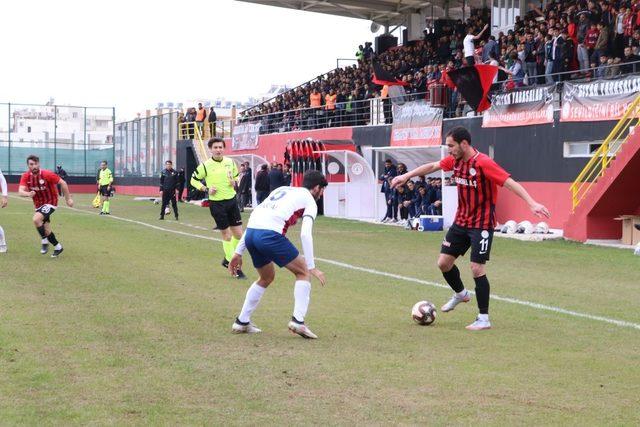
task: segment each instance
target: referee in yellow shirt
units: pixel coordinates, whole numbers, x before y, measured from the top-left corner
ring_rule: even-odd
[[[212,157],[196,168],[191,177],[190,183],[194,187],[209,194],[209,202],[210,212],[216,223],[218,230],[222,233],[224,256],[222,266],[226,268],[234,253],[237,245],[243,234],[241,216],[236,197],[235,185],[239,175],[236,163],[231,159],[223,155],[226,145],[222,138],[212,138],[207,142]],[[236,277],[240,279],[246,278],[243,272],[238,269]],[[202,184],[201,180],[205,180],[205,185]]]
[[[110,215],[110,203],[109,199],[111,194],[113,180],[113,176],[111,170],[106,166],[108,165],[107,161],[102,161],[100,166],[100,170],[98,171],[97,182],[99,186],[99,191],[101,198],[102,205],[102,209],[99,215]]]

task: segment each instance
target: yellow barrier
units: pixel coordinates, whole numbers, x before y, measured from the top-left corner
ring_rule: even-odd
[[[221,120],[216,122],[205,122],[203,125],[203,131],[201,136],[203,140],[207,140],[212,137],[217,137],[226,138],[231,136],[231,121],[223,121]],[[198,127],[196,122],[185,122],[179,124],[179,139],[196,139],[195,130]]]
[[[202,134],[199,127],[197,126],[195,122],[189,122],[185,123],[181,123],[179,126],[179,131],[180,139],[191,139],[199,162],[202,163],[207,160],[209,156],[208,151],[206,145],[204,141],[205,139]]]
[[[596,183],[598,178],[604,176],[606,169],[617,154],[626,141],[628,136],[627,131],[635,119],[635,127],[640,121],[640,94],[629,106],[622,117],[600,147],[587,164],[570,187],[572,194],[572,206],[573,212],[585,197],[591,187]]]

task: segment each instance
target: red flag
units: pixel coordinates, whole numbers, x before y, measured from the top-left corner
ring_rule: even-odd
[[[386,85],[391,86],[405,86],[409,83],[397,79],[389,72],[384,69],[376,60],[372,60],[373,71],[373,75],[372,82],[382,86]]]
[[[447,76],[455,86],[466,101],[476,112],[481,112],[489,108],[491,104],[487,96],[490,90],[493,80],[498,72],[498,66],[480,64],[469,67],[465,67],[447,72]]]

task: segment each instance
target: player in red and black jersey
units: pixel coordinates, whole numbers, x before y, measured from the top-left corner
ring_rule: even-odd
[[[438,265],[446,281],[456,293],[442,308],[443,312],[451,311],[461,302],[468,302],[471,297],[460,278],[460,273],[455,263],[456,258],[465,254],[471,247],[471,268],[474,279],[479,314],[475,322],[466,327],[470,330],[479,330],[491,328],[488,315],[490,286],[485,271],[485,265],[489,258],[495,222],[495,209],[497,198],[497,186],[504,186],[526,202],[534,214],[540,217],[549,217],[549,212],[546,207],[534,200],[521,185],[512,179],[508,173],[489,157],[479,152],[472,146],[470,133],[464,127],[455,127],[446,136],[446,143],[450,155],[438,162],[426,164],[393,179],[392,188],[402,184],[412,177],[427,175],[439,170],[453,171],[452,179],[456,182],[458,193],[458,206],[454,223],[448,231],[442,244]]]
[[[69,207],[73,207],[73,200],[70,194],[67,183],[56,174],[48,170],[40,169],[39,159],[36,155],[32,155],[27,158],[28,171],[22,174],[19,185],[19,194],[24,197],[28,197],[32,198],[35,208],[35,213],[33,217],[33,222],[41,237],[42,241],[41,253],[45,255],[48,251],[49,242],[54,245],[54,251],[52,257],[58,257],[63,250],[62,246],[58,241],[50,226],[50,216],[56,211],[58,200],[58,195],[56,184],[60,184],[66,202]]]

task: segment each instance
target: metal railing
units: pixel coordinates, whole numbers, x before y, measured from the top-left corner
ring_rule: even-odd
[[[457,91],[453,91],[441,83],[430,86],[427,92],[409,93],[399,98],[374,98],[349,102],[337,103],[334,111],[328,111],[326,106],[289,110],[272,113],[247,116],[243,116],[246,112],[242,113],[237,122],[262,122],[261,134],[279,133],[300,130],[322,129],[332,127],[393,124],[393,110],[392,105],[397,101],[403,102],[421,99],[431,102],[433,106],[444,107],[444,118],[460,117],[469,114],[476,114],[466,103]],[[532,88],[538,85],[546,85],[544,81],[548,75],[553,78],[557,93],[561,94],[563,85],[567,77],[580,71],[568,71],[550,74],[537,75],[531,78],[536,82],[517,88]],[[640,61],[623,64],[618,64],[602,67],[606,69],[623,66],[631,66],[640,71]],[[494,87],[501,88],[493,93],[509,92],[500,87],[511,80],[507,79],[495,82]],[[599,79],[595,77],[571,79],[572,82],[586,82]],[[586,72],[598,71],[598,67],[581,71]],[[563,103],[560,95],[558,99],[559,107]],[[616,78],[622,75],[616,75],[608,78]],[[621,76],[634,74],[626,73]]]
[[[528,84],[522,85],[523,78],[517,79],[520,83],[520,87],[534,87],[538,85],[546,85],[548,80],[552,80],[558,92],[561,92],[564,81],[581,82],[601,78],[612,78],[619,77],[621,73],[614,76],[597,76],[604,70],[626,67],[631,67],[631,71],[621,75],[629,75],[640,71],[640,61],[621,63],[586,69],[566,71],[548,74],[537,74],[531,77],[527,76]],[[472,110],[465,108],[465,102],[458,106],[459,95],[448,89],[440,89],[443,91],[448,90],[447,94],[438,94],[441,101],[435,105],[445,107],[444,118],[458,117]],[[248,117],[241,117],[261,106],[268,108],[269,102],[276,98],[276,96],[242,112],[239,121],[246,121],[255,122],[264,119],[269,122],[281,120],[277,116],[297,111],[305,112],[314,108],[306,108],[299,110],[288,110],[267,114],[255,115]],[[362,101],[353,101],[358,103],[357,110],[367,116],[365,104],[374,99],[369,99]],[[369,121],[365,120],[363,124],[373,125],[378,124],[388,124],[392,122],[392,117],[382,121],[376,120]],[[406,95],[415,97],[420,96],[429,101],[429,91]],[[315,78],[288,91],[293,91],[316,80]],[[513,79],[496,81],[495,85],[504,85]],[[326,120],[318,120],[325,125],[317,125],[314,129],[326,127]],[[276,133],[264,131],[268,127],[263,126],[263,133]],[[584,77],[589,72],[592,77]],[[571,78],[577,75],[581,76]]]
[[[218,120],[214,122],[204,121],[200,127],[198,122],[183,122],[179,124],[178,131],[178,139],[194,139],[196,136],[196,129],[200,130],[200,135],[204,141],[214,137],[226,138],[231,136],[232,128],[232,120]]]
[[[274,96],[270,98],[248,108],[242,111],[242,113],[253,110],[260,107],[268,104],[272,101],[281,96],[285,93],[294,91],[302,87],[306,86],[331,73],[337,70],[340,67],[337,67],[315,77],[292,88],[287,89],[287,91],[283,93]]]
[[[629,106],[622,117],[604,141],[600,147],[593,155],[587,164],[570,187],[572,195],[572,210],[575,211],[575,209],[585,197],[589,190],[605,172],[611,162],[616,156],[621,149],[631,133],[633,132],[640,122],[640,94]],[[634,129],[628,132],[630,127],[635,119]]]

